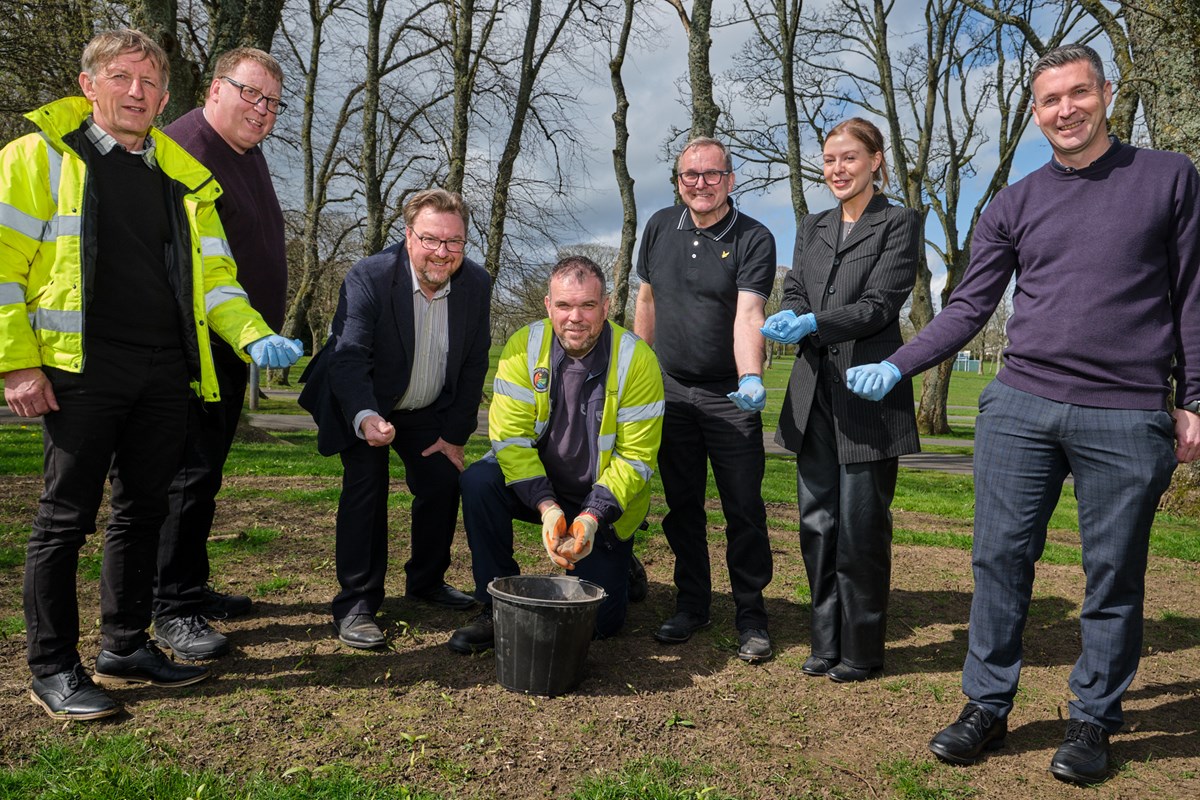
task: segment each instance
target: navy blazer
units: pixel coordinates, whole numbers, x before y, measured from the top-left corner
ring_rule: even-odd
[[[798,231],[792,268],[785,279],[783,307],[798,314],[814,313],[818,332],[801,341],[793,367],[775,440],[794,453],[800,450],[819,379],[830,386],[839,460],[843,464],[879,460],[919,451],[911,381],[902,381],[879,403],[858,398],[845,387],[844,376],[848,367],[883,361],[903,344],[898,320],[902,306],[914,287],[922,238],[920,216],[916,211],[893,205],[877,193],[844,241],[839,242],[841,221],[840,207],[804,217]]]
[[[406,391],[411,375],[415,337],[412,274],[405,246],[401,242],[355,264],[344,279],[332,325],[332,335],[302,375],[304,386],[298,403],[311,413],[318,426],[318,451],[325,456],[340,452],[361,440],[353,429],[354,416],[364,409],[374,409],[386,417]],[[483,383],[489,364],[491,278],[481,266],[466,258],[453,276],[448,301],[449,336],[445,383],[433,406],[441,427],[441,438],[450,444],[463,445],[475,430]]]

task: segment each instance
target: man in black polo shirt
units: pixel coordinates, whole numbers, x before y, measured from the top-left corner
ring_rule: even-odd
[[[752,663],[772,657],[763,592],[772,577],[772,562],[761,490],[764,456],[760,413],[766,401],[761,376],[765,345],[759,330],[777,267],[774,238],[764,225],[741,213],[728,198],[735,181],[729,149],[713,138],[696,138],[684,147],[676,163],[676,179],[683,204],[653,214],[643,232],[637,271],[642,284],[638,294],[634,331],[656,349],[664,376],[666,408],[658,463],[669,511],[661,524],[676,557],[674,577],[678,592],[676,612],[654,635],[662,643],[681,643],[710,623],[711,579],[705,510],[706,461],[710,461],[726,519],[727,559],[739,633],[739,658]]]

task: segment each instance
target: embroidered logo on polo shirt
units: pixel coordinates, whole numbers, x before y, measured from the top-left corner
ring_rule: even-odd
[[[722,251],[721,256],[722,259],[726,258],[730,255],[730,251]]]
[[[533,387],[537,392],[542,393],[547,392],[550,380],[550,373],[548,369],[543,367],[538,367],[533,374]]]

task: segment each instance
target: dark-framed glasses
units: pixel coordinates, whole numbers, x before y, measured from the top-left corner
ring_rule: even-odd
[[[227,76],[220,77],[239,90],[241,98],[252,106],[256,106],[261,102],[265,101],[266,110],[277,115],[283,112],[288,105],[280,99],[266,96],[259,90],[241,83]]]
[[[686,186],[696,186],[703,177],[703,183],[707,185],[716,185],[721,182],[724,177],[732,174],[732,170],[707,170],[702,172],[686,171],[677,174],[678,180]]]
[[[462,239],[442,239],[431,236],[417,234],[416,237],[424,249],[430,251],[436,251],[444,245],[448,253],[456,254],[464,252],[466,242]]]

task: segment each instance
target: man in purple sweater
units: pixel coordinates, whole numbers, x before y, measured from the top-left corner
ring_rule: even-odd
[[[237,276],[252,305],[275,331],[283,325],[287,284],[287,267],[282,213],[260,145],[286,106],[280,99],[283,74],[278,61],[259,49],[237,48],[217,58],[206,103],[167,126],[164,131],[210,170],[223,189],[216,206],[237,266]],[[184,460],[170,487],[169,514],[161,530],[154,606],[155,634],[159,643],[172,649],[178,660],[214,659],[229,651],[227,637],[208,626],[208,620],[229,618],[248,613],[252,604],[247,596],[219,593],[208,586],[209,566],[206,546],[215,511],[215,498],[221,486],[223,468],[241,415],[248,376],[244,362],[225,343],[213,340],[212,352],[221,391],[219,403],[192,402]]]
[[[1097,783],[1109,775],[1108,738],[1122,726],[1121,698],[1135,676],[1142,644],[1142,615],[1149,532],[1158,502],[1176,465],[1200,457],[1200,180],[1192,163],[1181,155],[1132,147],[1108,136],[1105,113],[1113,93],[1096,52],[1083,45],[1069,45],[1047,52],[1032,68],[1033,120],[1051,144],[1053,160],[999,194],[982,215],[973,239],[971,264],[943,310],[921,333],[884,362],[848,369],[847,384],[860,396],[878,400],[902,378],[912,377],[958,351],[986,323],[1015,273],[1016,281],[1004,368],[981,395],[975,442],[974,592],[962,688],[969,701],[958,719],[930,740],[929,749],[942,760],[967,765],[1003,745],[1022,664],[1022,634],[1030,602],[1035,564],[1043,550],[1048,522],[1067,474],[1074,476],[1086,587],[1081,613],[1082,652],[1068,681],[1073,694],[1065,739],[1051,760],[1050,772],[1063,781]],[[1173,401],[1168,408],[1171,377],[1176,382]]]

